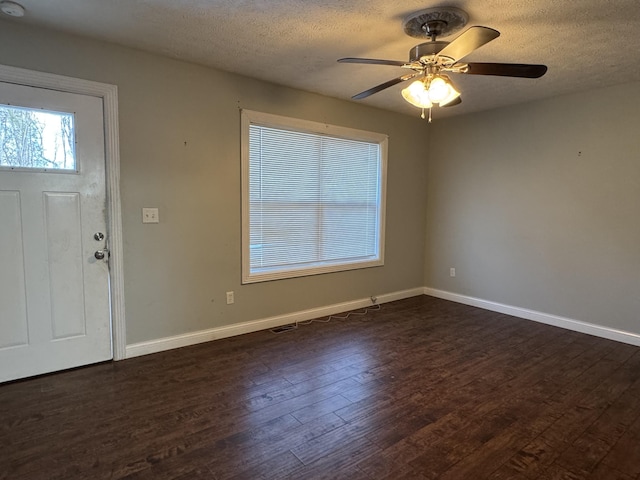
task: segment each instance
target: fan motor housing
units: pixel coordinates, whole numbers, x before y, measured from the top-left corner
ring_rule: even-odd
[[[449,42],[441,41],[434,41],[430,42],[426,42],[415,46],[409,51],[410,62],[419,62],[425,64],[434,63],[434,56],[438,54],[441,50],[449,44]],[[454,59],[447,57],[438,57],[438,63],[442,64],[445,63],[454,63]]]

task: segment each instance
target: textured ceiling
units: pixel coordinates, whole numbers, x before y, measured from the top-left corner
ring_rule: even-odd
[[[337,59],[346,56],[407,60],[410,48],[422,41],[404,35],[402,24],[406,16],[421,9],[440,6],[458,7],[470,14],[467,26],[480,25],[500,30],[501,36],[466,57],[466,61],[546,64],[550,68],[545,76],[538,80],[495,77],[455,75],[455,81],[463,95],[463,104],[433,113],[435,118],[477,111],[615,84],[640,80],[640,0],[485,0],[440,2],[407,0],[400,2],[385,0],[49,0],[18,0],[27,10],[25,17],[8,21],[37,25],[129,46],[304,90],[344,99],[406,72],[398,67],[335,63]],[[417,116],[420,111],[400,98],[400,84],[358,102]],[[458,33],[443,40],[451,41]]]

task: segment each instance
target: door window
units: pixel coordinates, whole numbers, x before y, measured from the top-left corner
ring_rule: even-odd
[[[41,171],[65,171],[77,172],[75,149],[74,116],[72,113],[60,112],[6,105],[0,105],[0,168],[13,170],[34,169]]]

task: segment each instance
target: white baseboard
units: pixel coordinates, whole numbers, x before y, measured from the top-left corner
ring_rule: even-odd
[[[567,329],[633,345],[640,346],[640,335],[633,333],[567,318],[518,307],[485,300],[477,298],[431,288],[425,287],[423,293],[427,295],[481,308],[488,310],[506,314],[521,318]]]
[[[297,322],[318,318],[371,306],[371,298],[366,298],[282,315],[220,327],[168,337],[127,345],[126,350],[126,358],[130,358],[210,341],[276,327]],[[424,294],[423,288],[416,288],[377,296],[377,303],[380,304]]]

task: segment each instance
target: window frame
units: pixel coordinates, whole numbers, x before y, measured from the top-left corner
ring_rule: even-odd
[[[386,190],[388,147],[388,136],[383,134],[278,115],[242,109],[241,114],[241,175],[242,239],[241,246],[242,268],[242,283],[247,284],[275,280],[374,267],[384,265],[386,201]],[[289,268],[285,270],[276,270],[265,272],[251,273],[250,256],[250,125],[253,125],[344,139],[378,144],[380,153],[379,181],[378,232],[378,258],[373,260],[365,260],[311,267]]]

